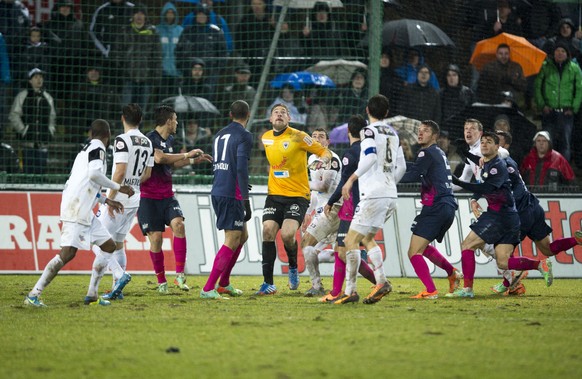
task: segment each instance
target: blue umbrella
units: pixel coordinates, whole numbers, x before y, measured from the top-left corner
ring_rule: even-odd
[[[201,1],[199,0],[175,0],[178,2],[188,3],[197,4]],[[226,0],[213,0],[213,2],[222,3],[226,2]]]
[[[317,86],[321,87],[336,88],[335,84],[328,76],[316,73],[304,71],[299,72],[280,74],[275,77],[271,82],[271,88],[280,88],[287,84],[291,84],[296,90],[300,90],[307,86]]]

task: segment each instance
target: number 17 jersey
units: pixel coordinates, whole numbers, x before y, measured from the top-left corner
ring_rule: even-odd
[[[147,167],[154,167],[153,149],[151,141],[137,129],[132,129],[127,132],[116,137],[114,145],[112,176],[114,176],[117,168],[117,163],[127,163],[124,179],[121,184],[131,186],[135,193],[130,199],[127,195],[118,192],[114,199],[122,203],[125,208],[138,208],[140,199],[140,183],[141,177]]]

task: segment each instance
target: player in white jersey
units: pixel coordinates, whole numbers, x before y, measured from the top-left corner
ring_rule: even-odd
[[[122,110],[121,120],[124,128],[124,133],[116,137],[114,144],[112,176],[112,181],[129,186],[134,190],[136,196],[129,197],[113,189],[109,190],[107,197],[118,201],[124,205],[124,214],[117,214],[105,204],[101,205],[97,217],[111,235],[116,247],[113,257],[125,272],[127,263],[124,247],[124,240],[131,227],[139,206],[140,198],[140,183],[148,179],[154,163],[152,142],[138,130],[139,126],[142,121],[143,113],[138,104],[132,103],[124,106]],[[92,250],[96,253],[90,285],[90,294],[97,293],[99,283],[105,272],[99,247],[94,245]],[[117,298],[123,298],[123,294],[112,291],[102,297],[107,300],[113,300]],[[114,281],[113,289],[121,277],[113,274]],[[124,274],[130,277],[128,273]]]
[[[107,121],[99,119],[93,122],[91,126],[91,140],[78,154],[73,165],[70,176],[63,190],[60,215],[62,223],[61,238],[61,250],[46,266],[40,278],[24,300],[25,305],[40,307],[45,306],[39,298],[42,292],[56,276],[62,267],[74,258],[78,249],[89,249],[91,244],[99,245],[103,251],[106,258],[111,258],[111,254],[115,249],[115,244],[107,231],[94,216],[93,209],[97,202],[105,203],[118,212],[123,212],[123,204],[100,195],[101,187],[112,188],[131,197],[135,193],[130,186],[117,184],[105,177],[106,167],[106,147],[111,137],[110,128]],[[99,298],[99,296],[85,296],[85,304],[91,304],[110,305],[108,301]],[[121,281],[115,289],[121,291],[124,285]],[[117,265],[118,270],[122,269]]]
[[[301,239],[301,247],[305,258],[306,266],[313,286],[306,292],[305,297],[321,296],[325,294],[318,267],[319,262],[332,262],[334,258],[333,251],[323,257],[322,248],[335,240],[334,236],[339,226],[339,219],[336,215],[342,203],[336,203],[328,215],[323,213],[323,209],[336,188],[341,176],[341,161],[336,153],[332,152],[332,159],[327,165],[314,153],[308,159],[308,165],[310,172],[310,179],[309,184],[311,191],[311,201],[303,223],[306,230]],[[329,135],[323,128],[313,130],[312,138],[325,147],[329,147]]]
[[[360,241],[368,252],[368,256],[374,268],[374,275],[377,283],[371,292],[364,300],[365,305],[377,302],[392,290],[390,282],[386,279],[383,268],[383,259],[381,250],[374,240],[374,236],[396,209],[397,192],[396,184],[402,177],[407,169],[403,151],[396,131],[383,121],[388,116],[389,106],[389,100],[384,95],[375,95],[369,99],[366,110],[368,115],[369,124],[360,131],[361,145],[360,160],[356,170],[346,182],[342,189],[342,195],[344,199],[348,199],[355,179],[359,182],[360,199],[348,232],[345,238],[346,254],[346,286],[344,296],[337,300],[335,304],[344,304],[360,301],[356,289],[356,280],[360,262]]]

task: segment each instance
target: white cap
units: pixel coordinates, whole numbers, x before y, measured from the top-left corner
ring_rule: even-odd
[[[545,131],[538,131],[533,138],[534,143],[538,136],[541,136],[545,138],[549,142],[551,142],[551,140],[549,132]]]

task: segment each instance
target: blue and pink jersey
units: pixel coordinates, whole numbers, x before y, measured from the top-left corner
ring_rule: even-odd
[[[358,166],[360,155],[361,146],[360,141],[355,141],[345,153],[342,158],[342,165],[341,178],[334,192],[329,199],[327,204],[331,206],[340,200],[342,188],[351,175],[355,172]],[[348,200],[344,200],[342,205],[338,213],[339,220],[351,221],[353,217],[354,211],[359,202],[359,185],[358,181],[355,181],[352,187],[352,192],[351,196]]]
[[[508,169],[505,161],[496,156],[495,158],[485,163],[481,174],[483,182],[479,187],[484,190],[475,190],[477,197],[481,196],[485,197],[488,203],[488,211],[493,211],[499,213],[517,213],[514,199],[511,188],[511,182],[509,176]]]
[[[158,199],[162,199],[171,198],[174,194],[172,188],[172,165],[155,163],[151,173],[151,177],[146,181],[141,184],[141,198]],[[164,139],[155,129],[146,135],[152,143],[153,149],[157,149],[161,150],[165,153],[174,153],[173,148],[174,140],[173,136],[169,136],[168,139]]]

